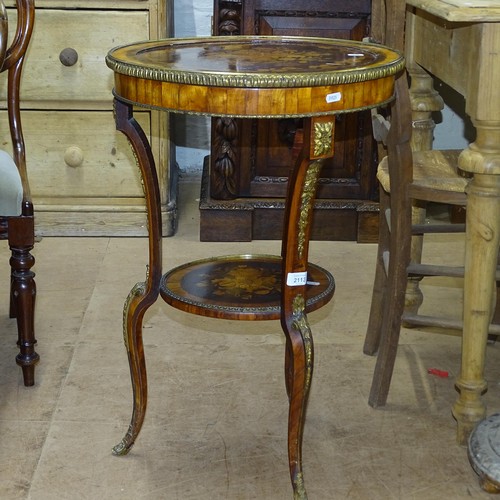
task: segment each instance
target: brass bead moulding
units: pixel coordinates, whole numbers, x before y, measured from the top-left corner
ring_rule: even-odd
[[[108,53],[106,63],[115,73],[115,94],[119,99],[136,105],[194,114],[269,118],[283,116],[316,116],[364,109],[390,101],[393,93],[393,76],[404,68],[404,57],[399,53],[383,46],[354,41],[307,37],[247,36],[230,37],[219,36],[203,38],[168,39],[142,42],[118,47]],[[147,83],[140,93],[135,92],[137,80]]]

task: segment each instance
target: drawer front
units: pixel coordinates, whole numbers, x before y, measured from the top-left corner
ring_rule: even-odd
[[[147,11],[52,10],[48,9],[37,9],[34,31],[26,61],[21,88],[21,98],[25,101],[42,101],[57,107],[84,108],[88,109],[94,103],[107,103],[111,107],[111,90],[113,86],[113,72],[105,65],[105,56],[110,49],[116,46],[149,38],[149,16]],[[9,11],[9,23],[15,23],[15,11]],[[0,98],[5,99],[5,86],[2,86]]]
[[[58,8],[146,8],[149,0],[73,0],[36,0],[36,7],[52,7],[56,6]]]
[[[102,8],[109,9],[146,9],[157,4],[159,0],[78,0],[35,0],[36,6],[38,8],[47,8],[72,9],[77,8],[98,9]],[[8,7],[14,7],[16,3],[15,0],[4,0],[4,4]]]
[[[28,174],[32,193],[36,201],[36,197],[103,197],[107,198],[130,197],[144,197],[139,169],[126,138],[122,133],[116,131],[112,112],[25,111],[22,116],[27,155]],[[145,111],[133,113],[147,135],[150,136],[150,113]],[[2,148],[9,151],[10,141],[5,135],[8,127],[3,113],[0,125],[2,132]]]

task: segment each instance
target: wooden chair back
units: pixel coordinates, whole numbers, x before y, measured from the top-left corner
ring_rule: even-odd
[[[26,152],[21,122],[20,97],[21,75],[34,24],[35,12],[34,0],[15,0],[16,11],[12,8],[6,9],[4,3],[0,0],[0,71],[7,80],[6,103],[1,103],[2,112],[7,111],[9,128],[12,145],[12,153],[0,150],[0,206],[2,210],[0,214],[0,239],[7,239],[12,254],[9,261],[11,269],[10,292],[10,317],[17,319],[19,353],[16,357],[16,363],[22,368],[25,386],[34,385],[34,368],[40,357],[35,350],[34,315],[36,287],[32,270],[35,260],[31,252],[35,242],[34,216],[26,166]],[[9,13],[13,19],[17,13],[17,23],[10,20]]]
[[[26,167],[26,160],[25,147],[20,114],[20,90],[22,69],[28,47],[30,42],[34,24],[35,12],[34,0],[16,0],[17,14],[17,24],[15,28],[9,24],[8,13],[2,0],[0,0],[0,73],[7,73],[7,101],[6,105],[8,114],[10,132],[12,143],[12,156],[20,174],[23,190],[22,215],[27,216],[33,216],[33,209]],[[8,39],[9,31],[13,33],[10,44]]]

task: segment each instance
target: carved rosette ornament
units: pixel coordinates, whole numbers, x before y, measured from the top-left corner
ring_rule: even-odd
[[[316,157],[328,155],[332,155],[333,143],[333,139],[334,121],[328,122],[314,122],[314,156]]]

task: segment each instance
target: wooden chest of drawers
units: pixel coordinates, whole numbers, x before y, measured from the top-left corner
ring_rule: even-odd
[[[144,197],[138,168],[134,156],[123,135],[115,131],[112,100],[113,75],[103,60],[109,49],[115,46],[135,41],[168,36],[170,17],[167,8],[172,2],[161,0],[73,0],[37,0],[35,28],[26,64],[21,90],[23,127],[26,143],[30,183],[35,206],[37,233],[41,235],[94,236],[129,236],[146,234]],[[166,237],[174,232],[176,220],[176,201],[168,186],[177,184],[172,179],[168,133],[168,116],[164,113],[144,111],[135,114],[150,139],[159,172],[162,201],[163,233]],[[9,10],[9,23],[15,24],[15,9]],[[0,137],[8,128],[0,122]],[[1,88],[1,98],[4,103],[5,88]]]

